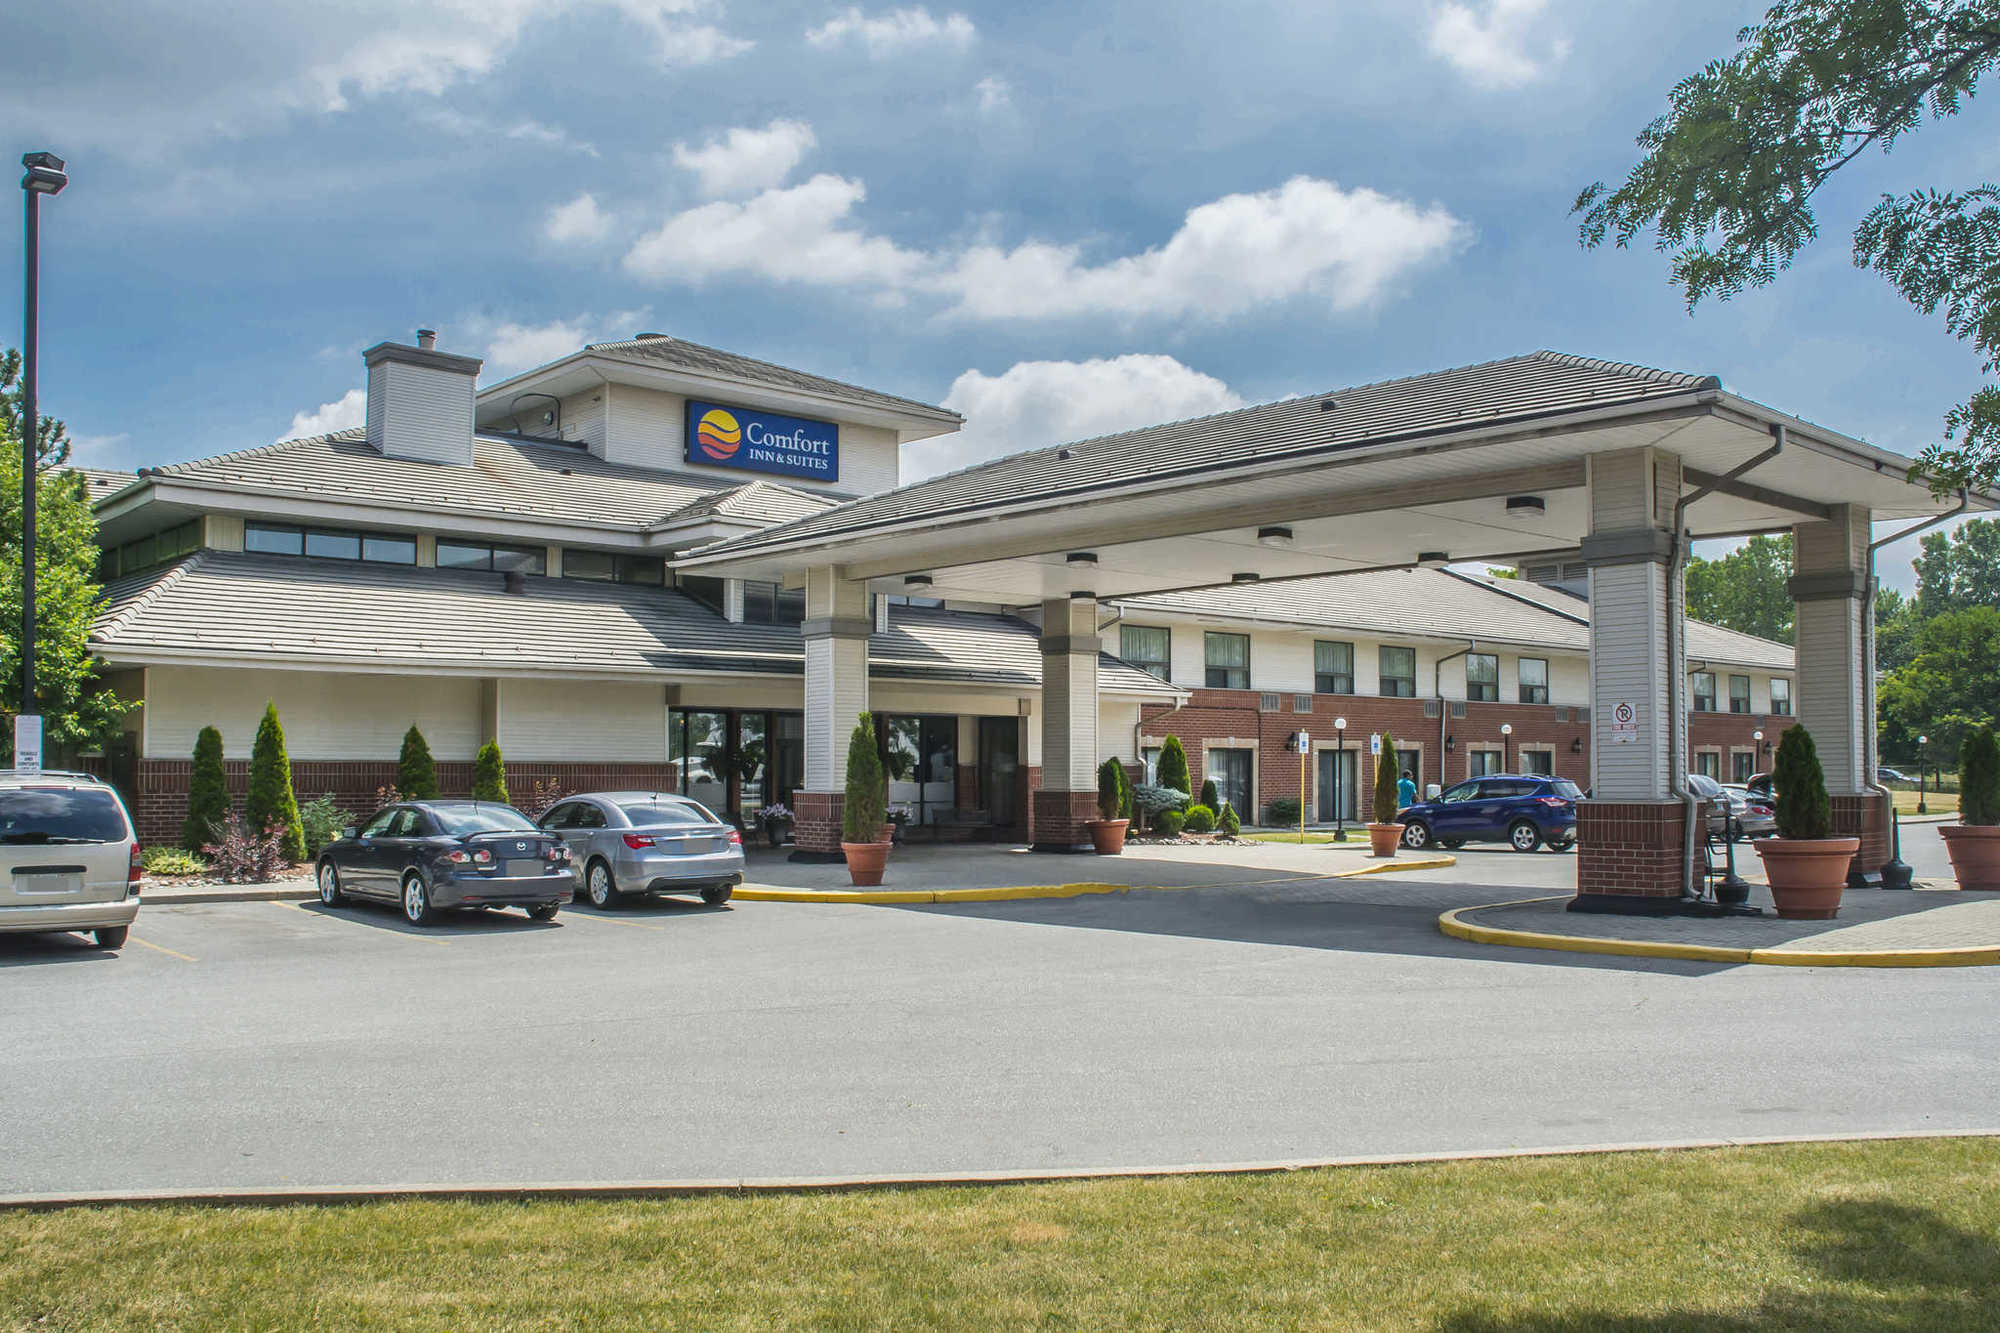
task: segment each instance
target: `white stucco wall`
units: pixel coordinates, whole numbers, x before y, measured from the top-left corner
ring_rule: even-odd
[[[214,724],[222,733],[227,756],[247,759],[267,700],[276,704],[284,726],[288,756],[294,759],[395,759],[407,727],[417,724],[436,758],[471,760],[481,742],[480,681],[476,679],[153,666],[147,670],[146,753],[147,758],[184,758],[190,755],[201,727]]]
[[[667,756],[665,690],[658,684],[508,679],[499,682],[499,744],[509,760],[636,762],[663,762]]]

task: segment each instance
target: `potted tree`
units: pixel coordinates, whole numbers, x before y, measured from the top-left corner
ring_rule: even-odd
[[[880,885],[891,845],[886,818],[886,779],[878,750],[872,716],[864,711],[858,719],[850,738],[844,791],[842,848],[854,886],[868,887]]]
[[[1129,821],[1122,816],[1129,799],[1128,780],[1122,763],[1116,757],[1104,759],[1098,771],[1097,807],[1100,818],[1086,823],[1096,853],[1102,855],[1116,855],[1122,852]]]
[[[2000,890],[2000,743],[1991,727],[1974,732],[1962,745],[1960,761],[1960,822],[1940,829],[1959,886],[1962,890]]]
[[[1850,864],[1860,847],[1859,837],[1832,837],[1830,803],[1814,740],[1803,726],[1793,725],[1782,734],[1773,771],[1777,836],[1754,843],[1763,864],[1778,916],[1788,920],[1830,920],[1837,916]]]
[[[1392,736],[1385,732],[1381,738],[1380,754],[1377,760],[1371,810],[1373,821],[1367,824],[1372,856],[1383,858],[1394,858],[1404,832],[1403,825],[1395,819],[1399,809],[1398,792],[1399,773],[1396,747]]]

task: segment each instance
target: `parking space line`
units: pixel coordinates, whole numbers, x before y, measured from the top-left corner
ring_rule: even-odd
[[[564,923],[574,920],[585,920],[627,927],[658,931],[664,931],[666,927],[651,923],[606,916],[590,913],[567,912],[559,914],[558,921]]]
[[[273,905],[291,909],[316,920],[342,921],[349,926],[359,926],[369,924],[343,917],[336,913],[323,910],[314,912],[303,902],[284,900],[273,900]],[[383,932],[395,938],[430,944],[444,944],[448,942],[443,938],[417,933],[413,930],[387,928]]]
[[[154,943],[136,935],[128,935],[128,942],[135,943],[185,962],[192,963],[196,961],[193,957]]]

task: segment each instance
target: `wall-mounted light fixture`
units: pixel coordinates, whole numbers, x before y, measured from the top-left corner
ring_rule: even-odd
[[[1231,582],[1235,584],[1252,584],[1260,581],[1260,575],[1255,572],[1238,572],[1231,575]]]
[[[1445,752],[1450,753],[1454,751],[1455,747],[1455,734],[1447,734],[1444,741],[1443,746]]]
[[[1098,562],[1098,556],[1093,552],[1082,551],[1068,553],[1065,558],[1067,564],[1073,567],[1095,567]]]
[[[1573,737],[1570,749],[1573,754],[1578,754],[1582,753],[1583,747],[1582,737]]]
[[[1260,528],[1257,535],[1258,543],[1263,546],[1276,549],[1287,549],[1293,545],[1294,536],[1291,528],[1284,526],[1266,526]]]
[[[905,577],[903,582],[906,589],[914,590],[927,589],[933,586],[933,578],[926,574],[914,574]]]
[[[1546,516],[1546,505],[1543,497],[1534,495],[1519,495],[1507,497],[1505,504],[1507,517],[1521,519],[1538,519]]]

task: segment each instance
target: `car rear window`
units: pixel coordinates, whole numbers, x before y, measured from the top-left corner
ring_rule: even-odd
[[[0,790],[0,844],[32,845],[124,842],[128,837],[126,823],[115,796],[108,789],[26,788]]]
[[[496,804],[464,807],[434,807],[431,812],[445,833],[454,836],[493,831],[539,831],[534,823],[511,807]]]
[[[1566,779],[1558,779],[1550,785],[1557,796],[1573,800],[1581,800],[1583,795],[1581,789],[1577,787],[1575,783]]]
[[[621,804],[620,808],[634,827],[642,827],[709,824],[717,821],[706,809],[691,802],[637,802]]]

